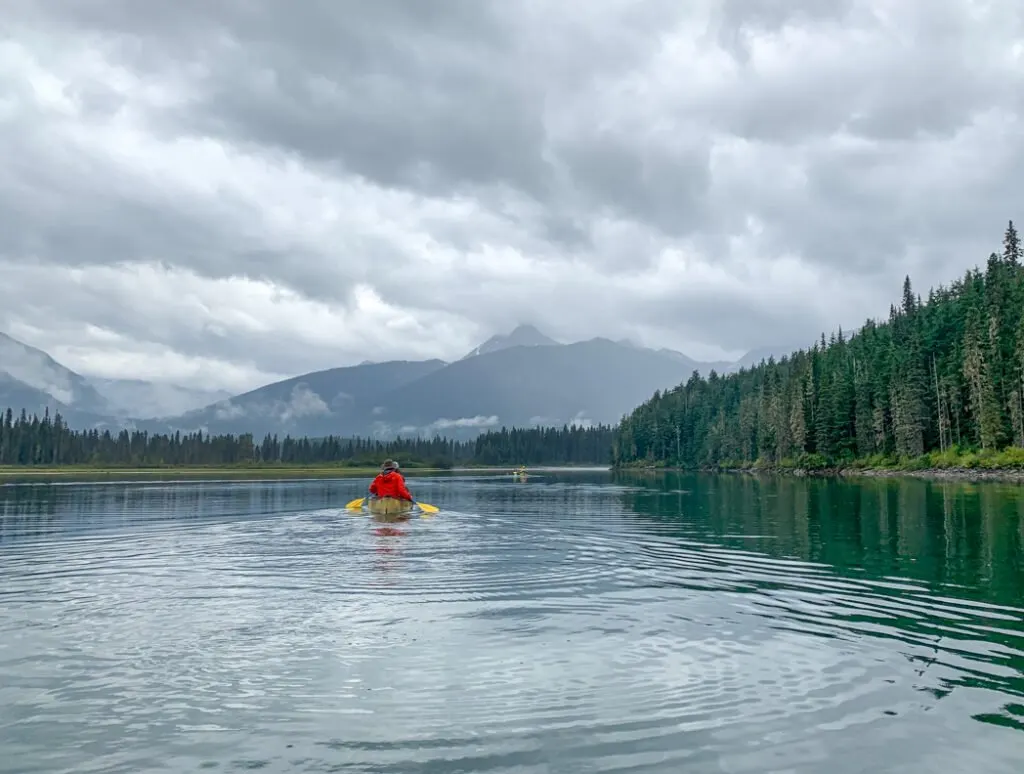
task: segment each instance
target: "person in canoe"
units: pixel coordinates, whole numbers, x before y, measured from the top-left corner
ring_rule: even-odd
[[[399,471],[399,463],[389,459],[382,464],[380,472],[369,486],[369,492],[372,496],[367,503],[371,512],[378,515],[407,514],[412,508],[414,504],[414,499],[407,487],[403,477]]]

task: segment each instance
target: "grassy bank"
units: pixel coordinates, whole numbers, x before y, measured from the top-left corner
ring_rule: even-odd
[[[762,459],[755,462],[725,461],[717,465],[700,468],[705,472],[723,472],[757,474],[778,474],[800,476],[819,476],[910,477],[972,481],[996,480],[1024,482],[1024,448],[1012,447],[1001,450],[962,450],[954,447],[941,452],[936,451],[913,458],[902,458],[890,455],[875,455],[865,458],[835,461],[819,455],[806,454],[796,458],[773,462]],[[641,464],[622,466],[626,469],[669,470],[673,467],[663,464]]]

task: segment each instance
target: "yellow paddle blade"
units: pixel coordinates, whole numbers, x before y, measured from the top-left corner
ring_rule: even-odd
[[[417,502],[418,507],[425,513],[429,513],[434,514],[439,512],[439,508],[433,505],[420,502]]]
[[[365,498],[358,498],[347,503],[345,507],[348,510],[354,510],[361,509],[364,502]]]

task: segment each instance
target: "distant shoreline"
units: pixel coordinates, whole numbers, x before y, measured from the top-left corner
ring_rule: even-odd
[[[201,466],[70,466],[0,466],[0,481],[9,481],[13,479],[79,479],[83,480],[122,477],[157,476],[199,478],[224,477],[239,478],[248,476],[257,479],[309,477],[314,478],[335,478],[374,475],[378,472],[378,468],[369,468],[287,465],[270,467],[217,465]],[[419,472],[442,472],[441,469],[413,469]]]
[[[81,465],[51,466],[0,466],[0,484],[34,480],[42,482],[47,480],[86,481],[149,477],[165,479],[183,478],[188,479],[210,479],[222,477],[234,480],[262,480],[311,478],[326,479],[376,476],[380,469],[376,467],[352,467],[321,465],[281,465],[118,466],[108,465],[85,466]],[[513,466],[478,466],[469,465],[449,468],[404,466],[401,471],[407,476],[421,474],[480,473],[511,473]],[[608,469],[606,466],[539,465],[528,468],[527,474],[540,471]]]

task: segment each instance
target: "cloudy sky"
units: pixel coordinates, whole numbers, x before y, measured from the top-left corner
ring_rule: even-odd
[[[523,0],[333,0],[273,1],[5,0],[0,67],[0,328],[84,373],[159,379],[235,389],[317,368],[392,358],[458,357],[492,334],[526,321],[565,341],[600,335],[677,348],[703,360],[737,355],[754,346],[809,342],[821,331],[886,313],[906,272],[920,289],[953,279],[997,249],[1008,218],[1024,219],[1024,5],[1017,0],[594,0],[582,4]]]

